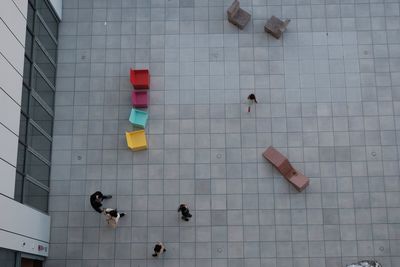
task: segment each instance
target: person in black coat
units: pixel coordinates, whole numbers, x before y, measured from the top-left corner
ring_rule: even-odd
[[[90,198],[90,202],[94,210],[95,210],[100,213],[104,212],[103,211],[103,208],[101,208],[102,206],[102,201],[105,199],[109,199],[113,197],[110,195],[104,195],[99,191],[97,191],[91,195]]]
[[[250,94],[247,98],[248,104],[248,112],[252,111],[251,110],[251,106],[254,104],[258,103],[256,99],[256,96],[254,94]]]
[[[182,216],[182,220],[189,221],[189,218],[193,217],[192,216],[189,211],[189,209],[187,205],[185,204],[180,204],[179,209],[178,207],[178,212],[181,212]]]
[[[154,257],[156,257],[164,253],[165,251],[166,253],[166,249],[163,243],[159,241],[158,241],[155,246],[154,249],[154,253],[151,255]]]

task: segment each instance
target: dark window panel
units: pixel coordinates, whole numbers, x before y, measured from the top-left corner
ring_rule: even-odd
[[[34,10],[32,6],[33,5],[28,4],[27,22],[27,26],[33,33],[34,27]]]
[[[41,16],[52,33],[55,38],[59,37],[58,36],[58,20],[53,12],[52,12],[50,7],[45,0],[37,0],[37,4],[36,7],[37,11]]]
[[[53,120],[52,116],[48,113],[38,101],[33,97],[31,97],[30,100],[31,101],[30,106],[30,110],[29,114],[30,118],[36,122],[48,135],[52,136]]]
[[[33,37],[30,31],[27,30],[26,32],[25,49],[25,54],[31,59],[32,59],[33,45]]]
[[[37,152],[43,157],[49,161],[51,160],[51,141],[40,132],[36,127],[31,124],[29,124],[29,125],[28,146],[32,148]]]
[[[49,186],[50,167],[44,162],[36,156],[30,151],[26,151],[26,162],[25,164],[26,174],[30,176],[44,185]]]
[[[35,6],[35,0],[29,0],[29,3],[33,6]]]
[[[26,144],[27,128],[27,124],[28,120],[26,116],[25,115],[21,113],[20,116],[20,122],[19,137],[19,141],[25,144]]]
[[[25,171],[24,167],[25,165],[26,147],[22,143],[18,143],[18,148],[17,165],[17,171],[24,173]]]
[[[44,74],[49,81],[54,85],[55,83],[56,68],[50,60],[49,58],[43,51],[37,43],[35,43],[35,58],[34,60],[35,62]]]
[[[48,197],[49,193],[45,190],[33,183],[27,179],[26,178],[24,182],[23,197],[23,203],[35,208],[36,208],[42,211],[47,212],[48,208]]]
[[[52,88],[42,76],[36,69],[33,70],[32,83],[32,87],[38,94],[48,105],[49,107],[54,108],[54,92]]]
[[[36,36],[40,41],[40,42],[44,47],[55,63],[56,61],[57,49],[57,45],[52,38],[40,19],[36,19],[36,30],[35,34]]]
[[[29,89],[24,85],[23,84],[22,96],[21,105],[21,109],[24,113],[28,114],[29,104]]]
[[[28,85],[30,85],[31,75],[31,69],[32,65],[29,59],[25,56],[24,61],[24,67],[23,82]]]
[[[16,253],[13,251],[1,248],[0,249],[0,262],[2,267],[15,267],[16,263],[15,258],[16,260]]]
[[[17,172],[16,174],[16,178],[15,189],[14,199],[19,202],[22,202],[23,183],[23,175]]]

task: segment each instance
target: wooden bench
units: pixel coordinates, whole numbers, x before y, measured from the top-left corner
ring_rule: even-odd
[[[239,29],[243,29],[247,24],[250,20],[251,16],[251,14],[244,10],[240,8],[240,4],[238,0],[235,0],[232,4],[227,11],[228,21],[239,28]]]
[[[301,173],[294,169],[286,157],[277,150],[271,146],[263,153],[263,157],[269,161],[282,175],[286,180],[290,183],[300,192],[306,188],[309,184],[309,179]]]
[[[284,31],[285,31],[290,21],[290,19],[283,21],[278,18],[274,16],[272,16],[266,23],[264,27],[264,31],[271,34],[273,36],[277,39],[279,39]]]

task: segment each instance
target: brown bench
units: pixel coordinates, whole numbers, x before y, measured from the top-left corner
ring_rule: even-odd
[[[264,27],[264,31],[271,34],[273,36],[277,39],[279,39],[284,31],[285,31],[290,21],[290,19],[283,21],[278,18],[274,16],[272,16],[267,22]]]
[[[240,4],[238,0],[235,0],[232,4],[227,11],[228,21],[239,28],[239,29],[243,29],[247,24],[250,20],[251,16],[248,12],[240,8]]]
[[[309,184],[309,179],[301,173],[294,169],[286,157],[277,150],[271,146],[263,153],[263,157],[269,161],[284,177],[290,183],[300,192],[306,188]]]

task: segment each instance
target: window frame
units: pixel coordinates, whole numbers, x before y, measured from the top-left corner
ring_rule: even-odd
[[[57,65],[56,63],[51,57],[46,50],[37,37],[35,37],[34,40],[34,44],[33,48],[34,52],[34,58],[37,59],[37,49],[40,49],[41,53],[45,54],[44,55],[52,66],[54,70],[54,75],[53,79],[52,79],[46,75],[46,73],[40,66],[36,60],[33,61],[33,65],[40,69],[41,71],[44,75],[50,82],[51,84],[55,85],[56,81],[57,69]]]
[[[38,34],[39,28],[36,23],[40,23],[43,27],[54,43],[57,49],[58,45],[58,43],[56,39],[47,25],[45,21],[40,14],[41,13],[36,13],[35,22],[34,20],[35,26],[35,31],[34,37],[35,35],[35,40],[39,41],[40,44],[42,48],[42,50],[45,50],[47,56],[55,62],[56,62],[57,58],[57,50],[56,53],[54,57],[54,59],[47,50],[45,44],[41,41],[39,37],[40,35]]]
[[[55,89],[57,70],[57,56],[59,24],[60,20],[52,6],[48,0],[28,0],[28,8],[26,29],[27,33],[25,41],[24,72],[26,67],[27,72],[24,77],[22,84],[23,96],[21,103],[21,113],[20,126],[22,123],[24,132],[18,140],[18,153],[16,175],[16,184],[14,192],[14,199],[40,212],[48,214],[50,186],[52,144],[53,140],[54,116]],[[28,184],[39,189],[46,201],[45,205],[36,207],[28,203],[25,195]],[[46,141],[44,153],[40,153],[40,149],[36,150],[33,146],[32,139],[37,136],[41,142],[42,138]],[[51,52],[52,50],[47,50],[46,45],[50,49],[54,46],[56,53]],[[35,167],[30,169],[28,175],[28,163]],[[34,116],[42,115],[36,122]],[[38,81],[42,85],[38,88],[35,87]],[[34,113],[36,107],[39,109],[37,114]],[[32,177],[30,174],[35,174],[39,177]],[[52,42],[49,46],[45,41]],[[53,77],[47,77],[46,72],[50,75]],[[41,148],[40,143],[36,148]],[[42,34],[38,34],[40,29]],[[39,121],[43,121],[42,126]],[[34,136],[31,133],[36,132]],[[43,69],[39,66],[42,65]]]

